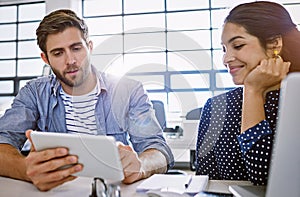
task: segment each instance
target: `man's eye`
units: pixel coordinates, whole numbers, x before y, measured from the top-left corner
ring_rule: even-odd
[[[54,52],[53,55],[55,56],[59,56],[63,53],[59,51],[58,52]]]
[[[78,46],[71,48],[74,50],[72,51],[77,51],[81,50],[82,47]]]

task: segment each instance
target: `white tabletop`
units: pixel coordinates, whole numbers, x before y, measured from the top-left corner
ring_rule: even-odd
[[[80,177],[70,182],[68,182],[51,190],[47,192],[42,192],[37,189],[33,184],[26,182],[9,178],[4,177],[0,177],[0,196],[19,197],[29,196],[32,197],[78,197],[87,197],[91,194],[91,190],[92,178]],[[243,185],[248,185],[251,183],[247,181],[230,181],[210,180],[208,184],[207,191],[221,192],[230,193],[227,186],[236,184]],[[120,184],[121,188],[121,197],[145,197],[148,196],[144,193],[136,193],[136,187],[142,182],[141,181],[128,185]]]
[[[0,196],[15,197],[22,197],[26,196],[37,197],[78,197],[88,197],[91,193],[91,185],[93,181],[93,178],[79,177],[72,181],[66,183],[51,190],[46,192],[42,192],[37,189],[33,184],[23,181],[13,179],[4,177],[0,177]],[[138,182],[129,185],[121,184],[121,197],[142,197],[148,195],[141,193],[136,193],[135,189],[137,185],[142,182]]]

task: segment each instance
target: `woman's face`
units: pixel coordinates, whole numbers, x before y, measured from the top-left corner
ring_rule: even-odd
[[[245,28],[241,26],[237,25],[233,23],[225,23],[223,29],[221,38],[224,55],[223,56],[223,62],[226,67],[231,75],[232,75],[233,81],[236,85],[243,85],[245,79],[250,72],[259,65],[261,60],[267,58],[266,52],[264,48],[260,44],[258,38],[247,33]]]

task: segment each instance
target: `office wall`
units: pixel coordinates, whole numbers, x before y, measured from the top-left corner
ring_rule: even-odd
[[[46,13],[48,13],[54,10],[64,8],[68,8],[73,10],[77,12],[77,13],[81,13],[81,0],[46,0]]]

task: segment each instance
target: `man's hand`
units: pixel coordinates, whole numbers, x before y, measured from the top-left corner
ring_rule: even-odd
[[[125,179],[124,177],[123,183],[129,184],[141,179],[144,178],[143,175],[144,173],[142,169],[142,161],[139,159],[137,154],[130,146],[122,144],[123,143],[118,143],[118,147],[121,161]]]
[[[129,146],[127,146],[119,142],[118,143],[118,147],[122,165],[125,178],[124,177],[123,183],[128,184],[132,183],[141,179],[147,178],[153,174],[158,173],[165,173],[167,170],[167,161],[165,157],[159,150],[151,148],[147,150],[146,150],[139,155]]]
[[[78,160],[76,156],[68,154],[68,150],[65,148],[61,148],[49,149],[41,151],[36,151],[32,144],[32,148],[29,154],[25,159],[26,171],[27,176],[38,189],[42,191],[46,191],[51,189],[68,181],[74,180],[76,177],[71,174],[81,171],[83,168],[82,164],[77,164]],[[30,133],[33,130],[26,130],[26,137],[32,142],[30,137]],[[71,167],[60,169],[58,169],[66,165],[71,165]]]

